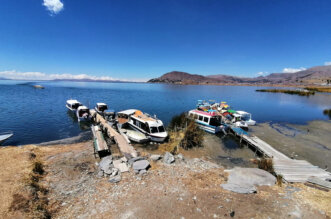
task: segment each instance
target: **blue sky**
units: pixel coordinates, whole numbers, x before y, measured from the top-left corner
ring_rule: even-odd
[[[97,77],[105,76],[122,79],[147,79],[159,76],[169,71],[176,70],[205,75],[214,74],[225,74],[254,77],[260,72],[268,73],[285,71],[292,72],[296,69],[305,68],[318,65],[331,64],[331,0],[325,0],[225,0],[103,0],[2,0],[0,10],[0,77],[7,74],[27,76],[45,77],[50,76],[67,77],[84,74]]]

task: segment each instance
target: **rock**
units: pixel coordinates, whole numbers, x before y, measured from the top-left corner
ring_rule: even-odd
[[[147,174],[147,171],[144,169],[139,171],[139,175],[142,175]]]
[[[101,169],[97,174],[98,179],[99,178],[102,178],[104,175],[104,173]]]
[[[112,183],[116,183],[120,181],[121,181],[121,176],[119,175],[115,175],[117,176],[110,176],[108,181]]]
[[[131,158],[128,162],[131,166],[134,162],[145,159],[142,157],[134,157],[136,158]]]
[[[112,173],[111,174],[112,176],[116,176],[118,174],[119,170],[120,169],[114,168],[112,168]]]
[[[239,168],[237,167],[229,171],[230,173],[229,175],[227,184],[222,184],[221,186],[225,189],[235,192],[242,193],[251,193],[256,192],[256,187],[254,186],[260,186],[264,185],[271,186],[275,184],[276,182],[276,178],[272,175],[266,171],[256,168]]]
[[[176,159],[180,160],[184,160],[184,157],[181,153],[175,156],[176,158]]]
[[[238,193],[246,194],[255,193],[256,191],[256,187],[253,185],[241,185],[230,183],[226,184],[223,184],[221,185],[224,189]]]
[[[138,171],[142,170],[146,170],[150,165],[148,161],[146,160],[137,160],[139,161],[135,161],[133,164],[133,168],[136,172],[136,170]]]
[[[163,161],[164,163],[169,164],[173,163],[175,160],[174,156],[170,153],[168,152],[166,152],[164,156]]]
[[[129,160],[125,157],[123,157],[121,158],[122,162],[127,162]]]
[[[118,160],[114,160],[113,163],[114,167],[117,168],[119,168],[117,166],[122,163],[122,160],[120,159]]]
[[[121,163],[117,165],[114,164],[115,167],[118,168],[121,173],[124,172],[128,172],[129,170],[129,168],[126,163]]]
[[[104,174],[111,175],[113,171],[112,168],[107,168],[109,169],[104,170]]]
[[[156,161],[160,159],[161,157],[161,155],[155,154],[154,154],[150,156],[150,159],[154,161]]]
[[[112,157],[111,155],[103,158],[102,158],[99,164],[99,168],[104,171],[108,169],[109,169],[109,168],[112,163]]]

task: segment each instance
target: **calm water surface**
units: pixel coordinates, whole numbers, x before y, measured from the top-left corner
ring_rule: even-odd
[[[75,118],[68,114],[65,104],[67,99],[74,98],[91,108],[95,106],[96,102],[105,102],[113,109],[117,111],[132,108],[139,109],[152,115],[156,114],[166,125],[174,115],[194,108],[198,99],[212,99],[220,101],[227,101],[234,109],[247,111],[253,113],[253,118],[259,122],[271,121],[276,122],[303,123],[311,120],[320,119],[325,120],[329,118],[322,113],[323,109],[331,108],[331,94],[316,94],[315,96],[305,97],[284,94],[266,93],[255,92],[256,87],[232,86],[189,86],[135,83],[103,83],[81,82],[37,82],[45,87],[45,90],[37,89],[27,85],[17,85],[20,81],[0,81],[0,132],[11,130],[16,134],[4,145],[18,145],[51,141],[76,136],[88,127],[79,126]]]

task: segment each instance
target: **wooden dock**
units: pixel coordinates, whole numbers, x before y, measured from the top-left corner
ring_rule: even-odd
[[[106,132],[109,137],[114,139],[114,140],[118,146],[121,152],[127,159],[131,159],[132,158],[137,157],[137,153],[133,146],[128,142],[126,138],[119,133],[110,125],[108,123],[105,119],[94,110],[90,110],[91,114],[94,119],[95,122],[99,124],[102,128],[104,132]]]
[[[105,140],[101,130],[99,126],[93,126],[92,124],[91,128],[93,135],[94,153],[95,154],[99,154],[100,157],[100,153],[106,152],[110,152],[110,150]]]
[[[306,182],[313,177],[317,180],[326,182],[326,179],[331,179],[331,173],[324,170],[304,160],[298,160],[292,159],[280,152],[275,149],[270,145],[256,136],[250,135],[246,132],[238,131],[238,127],[230,127],[235,136],[239,137],[241,143],[245,143],[249,146],[253,148],[264,156],[273,159],[273,165],[275,173],[282,176],[284,181],[289,182]]]

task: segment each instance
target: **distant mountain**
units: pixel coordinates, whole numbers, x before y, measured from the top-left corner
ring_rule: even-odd
[[[188,73],[184,72],[174,71],[167,73],[158,78],[155,78],[148,81],[150,83],[161,83],[184,84],[231,84],[236,85],[243,84],[254,85],[254,84],[258,85],[262,84],[269,85],[303,85],[316,84],[331,83],[331,66],[318,66],[294,73],[273,73],[269,75],[251,78],[240,77],[225,75],[210,75],[206,76]]]

